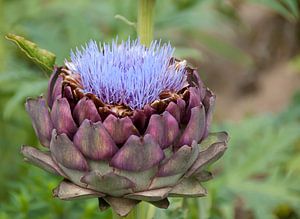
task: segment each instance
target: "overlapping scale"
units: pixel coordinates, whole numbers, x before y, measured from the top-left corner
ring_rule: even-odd
[[[182,135],[179,140],[177,147],[179,147],[183,145],[191,145],[193,141],[199,142],[202,139],[205,129],[206,122],[205,117],[206,117],[205,112],[203,105],[201,105],[195,107],[191,109],[191,115],[188,123],[184,130]]]
[[[151,135],[156,142],[160,145],[162,149],[164,149],[172,145],[175,140],[178,136],[179,132],[179,128],[177,120],[168,112],[166,110],[162,115],[158,115],[156,114],[151,116],[145,134],[147,134]]]
[[[66,134],[58,134],[55,129],[54,131],[53,129],[52,137],[50,145],[50,149],[51,155],[58,163],[67,168],[73,169],[81,171],[88,171],[89,167],[87,162],[85,158],[81,153],[74,145],[72,141],[70,140]]]
[[[89,121],[96,122],[101,121],[101,119],[97,109],[93,101],[92,100],[87,98],[88,97],[84,97],[80,99],[76,105],[73,111],[73,116],[76,123],[77,121],[77,124],[81,125],[82,122],[86,119],[91,120]]]
[[[59,198],[65,200],[80,198],[98,197],[100,210],[104,210],[110,207],[120,215],[125,216],[141,200],[146,201],[158,207],[167,208],[169,204],[167,197],[197,197],[204,196],[207,192],[200,183],[211,179],[213,175],[204,168],[220,157],[227,148],[228,135],[224,133],[215,133],[209,134],[215,100],[215,96],[210,90],[206,88],[195,70],[187,67],[187,76],[188,86],[169,98],[166,94],[163,99],[147,104],[143,109],[131,110],[123,106],[114,106],[104,103],[94,95],[83,92],[78,75],[62,67],[54,70],[49,82],[47,102],[41,97],[27,100],[26,108],[32,120],[33,126],[41,144],[49,148],[49,152],[42,152],[32,147],[24,146],[21,151],[26,160],[50,172],[62,176],[69,181],[63,181],[54,191],[54,195]]]
[[[84,156],[90,159],[95,160],[109,160],[118,150],[118,148],[113,140],[104,126],[101,122],[94,123],[86,119],[82,123],[78,130],[74,136],[73,141],[74,145],[81,151]]]
[[[37,136],[38,136],[39,140],[43,146],[48,147],[50,146],[51,135],[53,128],[53,124],[51,120],[49,111],[45,101],[42,97],[38,97],[37,99],[33,99],[31,98],[27,99],[25,106],[26,106],[26,110],[30,116],[31,118],[33,127]]]
[[[128,138],[132,135],[136,135],[138,136],[140,135],[138,130],[137,129],[133,124],[130,118],[129,117],[121,118],[117,118],[113,115],[109,115],[105,120],[103,123],[104,126],[116,144],[124,144]]]
[[[134,171],[138,172],[141,171],[146,170],[158,164],[164,158],[164,154],[159,144],[155,141],[151,135],[147,134],[143,137],[139,137],[132,134],[121,149],[115,154],[110,162],[110,165],[119,169],[130,171]]]
[[[77,130],[77,126],[73,119],[72,114],[69,103],[66,98],[59,98],[54,101],[53,106],[51,112],[51,119],[54,127],[57,131],[58,134],[65,134],[69,137],[72,138],[73,136]]]

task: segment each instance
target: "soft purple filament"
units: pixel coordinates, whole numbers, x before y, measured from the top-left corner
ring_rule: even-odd
[[[176,92],[184,87],[186,80],[184,66],[169,65],[175,49],[171,47],[170,43],[161,45],[161,41],[153,41],[148,48],[140,44],[139,40],[132,41],[129,39],[119,45],[115,39],[111,44],[98,44],[92,40],[80,50],[77,47],[76,52],[71,52],[71,63],[66,63],[70,69],[80,74],[85,91],[96,95],[104,102],[110,104],[124,104],[133,109],[141,109],[147,104],[156,100],[161,92],[167,90]]]

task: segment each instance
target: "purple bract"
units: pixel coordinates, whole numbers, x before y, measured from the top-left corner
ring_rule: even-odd
[[[66,66],[55,68],[49,82],[47,97],[29,98],[26,103],[26,109],[32,120],[33,128],[45,150],[39,150],[35,147],[23,146],[21,151],[28,161],[52,173],[62,176],[64,179],[54,191],[54,196],[64,200],[80,198],[98,198],[100,210],[104,210],[110,207],[121,216],[127,215],[135,205],[143,200],[161,208],[167,208],[169,204],[168,197],[202,197],[208,193],[201,183],[212,178],[212,174],[206,170],[207,166],[221,157],[227,148],[228,135],[224,132],[209,133],[215,101],[215,96],[202,82],[196,70],[186,66],[186,61],[181,61],[172,57],[174,50],[170,45],[155,41],[147,48],[141,45],[138,40],[133,41],[129,40],[118,45],[115,40],[110,44],[103,44],[99,48],[93,40],[83,48],[71,54],[71,62],[66,62]]]

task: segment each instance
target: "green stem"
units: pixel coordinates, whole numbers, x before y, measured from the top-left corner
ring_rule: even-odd
[[[113,211],[113,219],[150,219],[154,217],[155,213],[155,207],[145,202],[141,202],[136,206],[135,207],[126,217],[122,217],[118,215]]]
[[[138,218],[137,215],[137,210],[138,206],[136,206],[128,215],[124,217],[120,216],[116,213],[113,211],[113,219],[134,219]]]
[[[5,49],[5,45],[3,41],[3,37],[1,37],[0,42],[0,71],[5,69],[6,66],[4,65],[6,64],[5,61],[5,56],[4,58],[5,54],[4,53]],[[0,0],[0,33],[1,31],[5,32],[6,30],[5,22],[4,17],[4,1],[2,0]]]
[[[154,26],[153,22],[154,8],[155,4],[155,0],[138,0],[138,15],[137,28],[137,32],[142,44],[149,46],[153,38],[153,26]]]

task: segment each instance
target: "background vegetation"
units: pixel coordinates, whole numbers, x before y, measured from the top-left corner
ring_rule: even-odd
[[[199,69],[201,75],[208,85],[217,93],[218,99],[214,130],[228,130],[231,137],[229,148],[222,160],[212,167],[216,179],[207,183],[209,194],[205,199],[173,199],[169,209],[152,212],[153,218],[194,218],[229,218],[257,218],[261,219],[276,218],[300,219],[300,96],[297,92],[300,84],[299,76],[300,66],[300,24],[300,6],[297,0],[162,0],[157,2],[155,21],[155,37],[171,42],[176,48],[176,56],[187,60]],[[109,41],[117,36],[122,40],[130,36],[135,39],[136,0],[118,0],[104,1],[88,0],[66,1],[54,0],[0,0],[0,189],[0,219],[23,218],[79,218],[111,218],[111,211],[99,212],[96,200],[87,200],[64,202],[52,198],[51,191],[60,179],[23,162],[18,150],[22,144],[34,145],[38,144],[28,117],[24,111],[25,97],[38,95],[45,92],[47,80],[43,72],[30,62],[10,43],[4,40],[4,35],[10,32],[22,35],[56,54],[58,64],[62,64],[64,59],[68,58],[70,49],[82,44],[91,38],[101,41]]]

